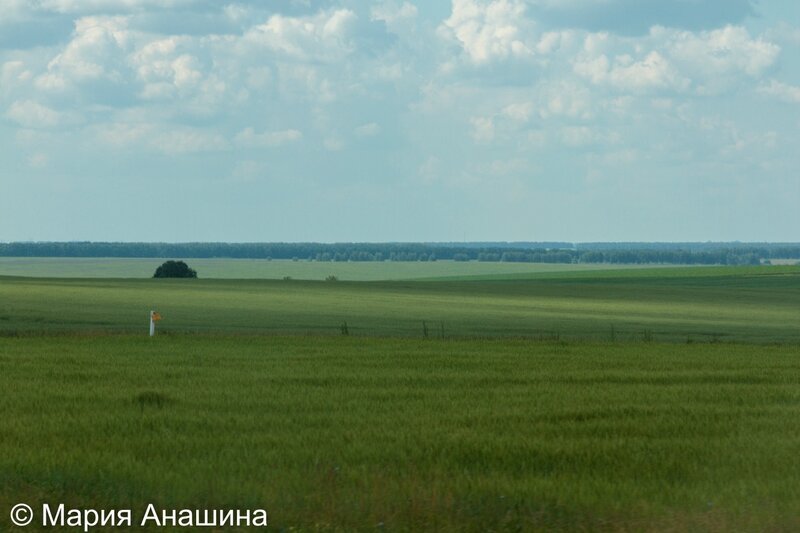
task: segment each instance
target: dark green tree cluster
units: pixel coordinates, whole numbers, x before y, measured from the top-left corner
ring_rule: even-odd
[[[152,278],[197,278],[197,272],[182,261],[169,260],[165,262],[157,268]]]

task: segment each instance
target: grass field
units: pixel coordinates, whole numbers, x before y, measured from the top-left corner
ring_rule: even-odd
[[[533,275],[551,272],[582,272],[608,269],[609,265],[595,264],[537,264],[527,263],[435,261],[437,262],[330,262],[278,260],[218,259],[187,259],[188,264],[198,272],[201,279],[282,279],[287,276],[299,280],[323,280],[332,274],[341,280],[356,281],[402,280],[428,278],[479,276]],[[67,278],[149,278],[165,259],[145,258],[34,258],[0,257],[0,276],[13,276]],[[641,266],[629,267],[616,265],[615,270],[627,268],[641,269]]]
[[[165,317],[160,325],[163,331],[219,331],[249,333],[338,334],[344,321],[352,335],[423,336],[423,320],[431,336],[461,337],[510,336],[576,339],[697,341],[730,340],[753,342],[799,342],[800,334],[800,267],[726,267],[722,268],[649,269],[614,271],[540,273],[530,279],[505,278],[443,281],[349,282],[242,280],[153,280],[0,278],[0,333],[71,331],[146,331],[149,310],[156,309]]]
[[[0,277],[0,531],[9,530],[8,509],[18,502],[64,504],[78,508],[129,508],[141,514],[149,502],[161,508],[266,508],[276,531],[537,531],[797,531],[800,521],[800,268],[782,266],[497,273],[454,272],[439,280],[353,282],[243,280],[61,279]],[[146,337],[148,310],[157,308],[164,316],[156,339]],[[345,320],[350,335],[340,335]]]
[[[372,530],[382,524],[389,530],[490,530],[793,531],[800,527],[800,461],[796,460],[800,439],[800,351],[799,347],[531,342],[509,340],[463,341],[304,337],[167,336],[155,339],[115,335],[0,339],[0,480],[0,509],[17,502],[65,501],[74,506],[144,509],[150,501],[164,508],[231,506],[268,508],[273,528]]]

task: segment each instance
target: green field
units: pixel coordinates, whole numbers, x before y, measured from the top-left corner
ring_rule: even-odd
[[[323,280],[332,274],[341,280],[356,281],[401,280],[443,277],[529,275],[551,272],[582,272],[608,269],[609,265],[595,264],[544,264],[528,263],[435,261],[431,262],[332,262],[249,259],[186,259],[190,266],[198,271],[199,277],[205,279],[282,279],[287,276],[299,280]],[[59,278],[149,278],[164,260],[153,258],[37,258],[0,257],[0,276],[52,277]],[[627,268],[643,268],[616,265],[615,270]]]
[[[424,334],[423,321],[430,336],[469,337],[514,336],[518,337],[611,340],[701,341],[800,342],[800,267],[724,267],[540,273],[523,280],[508,275],[495,279],[469,279],[437,281],[347,282],[260,280],[48,279],[0,278],[0,332],[10,333],[76,331],[146,332],[149,309],[159,310],[165,318],[160,325],[163,331],[317,334],[338,334],[344,322],[352,335],[420,337]]]
[[[796,531],[800,526],[800,267],[664,268],[542,272],[438,272],[446,279],[356,282],[208,279],[199,280],[0,278],[0,531],[8,530],[8,509],[18,502],[64,504],[78,508],[129,508],[141,514],[149,502],[161,508],[267,508],[272,528],[279,531],[531,531]],[[154,308],[164,316],[155,339],[147,338],[147,315]]]
[[[800,388],[800,349],[796,346],[773,347],[717,344],[570,343],[511,340],[466,340],[177,335],[153,339],[116,335],[0,339],[0,509],[18,502],[66,502],[73,507],[130,508],[141,513],[150,501],[162,508],[267,508],[274,530],[367,530],[414,531],[427,530],[796,531],[800,524]]]

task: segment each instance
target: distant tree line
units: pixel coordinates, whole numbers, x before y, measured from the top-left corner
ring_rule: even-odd
[[[668,251],[684,251],[695,252],[708,251],[712,252],[724,250],[740,251],[759,254],[763,256],[771,255],[775,258],[781,257],[788,258],[783,253],[792,252],[797,254],[800,249],[800,243],[736,242],[686,242],[676,243],[654,242],[596,242],[594,243],[578,243],[568,247],[581,251],[659,250]]]
[[[604,251],[560,251],[538,252],[505,252],[500,257],[501,262],[568,263],[596,263],[619,264],[673,264],[696,265],[756,265],[761,263],[761,257],[753,253],[738,253],[727,250],[700,252],[653,250],[608,250]]]
[[[800,244],[742,243],[639,243],[638,247],[630,243],[597,243],[583,244],[557,243],[552,247],[526,247],[526,243],[514,243],[520,247],[512,247],[505,243],[488,243],[485,247],[477,243],[467,243],[461,246],[451,243],[170,243],[57,242],[14,242],[0,244],[0,257],[70,257],[169,258],[173,257],[192,258],[286,259],[323,262],[422,261],[450,260],[459,261],[486,261],[548,263],[668,264],[727,265],[755,264],[772,259],[800,259]]]

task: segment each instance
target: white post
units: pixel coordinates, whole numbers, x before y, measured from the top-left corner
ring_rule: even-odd
[[[150,315],[150,316],[149,337],[153,337],[155,333],[155,322],[153,319],[153,315],[155,311],[151,310]]]

